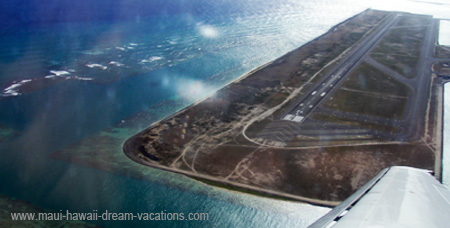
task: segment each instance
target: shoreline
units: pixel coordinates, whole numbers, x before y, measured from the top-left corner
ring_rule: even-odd
[[[247,189],[264,194],[267,194],[271,199],[270,195],[277,197],[283,197],[287,199],[297,200],[303,202],[312,204],[320,206],[333,207],[338,205],[343,201],[327,201],[298,196],[269,190],[255,187],[254,186],[237,183],[229,181],[222,180],[218,178],[213,178],[207,175],[198,174],[194,175],[190,172],[172,168],[165,166],[147,162],[143,159],[134,155],[136,154],[125,153],[127,157],[136,162],[143,165],[151,167],[184,175],[188,177],[213,187],[222,188],[218,186],[214,186],[197,179],[197,178],[218,183],[225,186],[221,189],[224,189],[234,191],[231,189],[227,189],[226,186],[230,186],[245,189]],[[123,145],[123,151],[129,151],[129,148],[133,146],[128,144],[131,144],[131,140],[134,136],[127,140]]]
[[[212,96],[218,91],[232,84],[240,82],[240,81],[269,66],[283,60],[287,56],[297,51],[305,46],[310,45],[329,33],[333,32],[338,26],[343,24],[360,15],[372,9],[369,8],[333,26],[324,33],[317,37],[290,51],[289,51],[273,60],[256,67],[243,74],[230,82],[226,83],[217,90],[196,101],[190,105],[187,106],[166,117],[156,121],[146,128],[146,129],[150,128],[155,125],[156,125],[165,120],[171,119],[173,117],[182,113],[186,110],[195,106],[203,102],[208,99]],[[343,55],[346,53],[342,53]]]
[[[429,162],[439,160],[437,156],[432,159],[429,155],[432,151],[421,140],[405,141],[398,140],[342,139],[329,144],[295,144],[280,147],[278,143],[271,146],[250,141],[246,130],[253,131],[258,128],[248,129],[249,125],[256,125],[268,119],[276,121],[274,112],[279,112],[282,106],[291,106],[295,99],[311,89],[312,85],[331,72],[332,67],[340,67],[357,46],[362,46],[366,37],[372,37],[379,32],[381,25],[392,23],[394,13],[368,9],[330,28],[327,32],[274,60],[255,68],[224,85],[218,90],[167,117],[157,121],[144,130],[123,142],[122,147],[127,157],[140,164],[185,175],[209,185],[234,191],[238,191],[275,198],[280,197],[328,207],[336,206],[351,193],[386,165],[404,164],[422,168],[429,168]],[[304,168],[304,162],[310,163],[313,157],[312,165],[330,162],[334,168],[328,171],[326,165],[316,173],[313,168]],[[373,168],[366,168],[363,164],[374,159],[378,160],[377,153],[383,154],[383,160]],[[316,185],[322,186],[318,192],[314,192]],[[315,181],[315,175],[325,175]],[[298,159],[300,163],[290,164]],[[333,169],[343,170],[336,173]],[[390,153],[398,150],[397,154]],[[327,181],[331,177],[333,182]],[[348,36],[351,31],[353,36]]]

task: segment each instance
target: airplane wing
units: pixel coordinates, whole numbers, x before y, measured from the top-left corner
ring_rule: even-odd
[[[431,171],[415,168],[398,166],[394,166],[384,170],[351,196],[324,216],[308,227],[313,228],[331,227],[336,228],[344,227],[347,228],[362,227],[450,227],[450,191],[433,176]]]

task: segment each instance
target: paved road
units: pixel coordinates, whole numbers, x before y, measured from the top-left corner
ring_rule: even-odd
[[[293,104],[285,113],[280,116],[280,120],[276,120],[259,133],[259,137],[269,139],[274,139],[281,142],[290,142],[296,135],[300,135],[318,136],[322,137],[342,134],[346,135],[357,134],[366,134],[385,139],[400,140],[415,140],[422,136],[424,127],[424,123],[430,85],[431,65],[434,61],[433,50],[437,37],[438,24],[437,20],[433,19],[427,29],[420,55],[415,77],[411,78],[406,78],[390,69],[376,62],[370,58],[369,54],[393,26],[401,14],[394,14],[388,19],[379,28],[356,47],[325,77],[314,85],[305,95],[299,98],[297,103]],[[368,129],[364,132],[352,131],[349,126],[341,126],[330,123],[323,123],[321,129],[317,129],[317,123],[311,120],[304,120],[312,111],[316,109],[326,96],[333,92],[353,68],[355,68],[361,61],[365,61],[392,76],[410,88],[411,92],[404,116],[398,120],[390,120],[382,118],[353,113],[332,111],[334,116],[377,124],[395,127],[399,130],[395,133]],[[318,109],[319,113],[327,110]]]
[[[378,62],[371,57],[369,56],[367,56],[364,61],[374,67],[390,76],[400,82],[407,86],[412,90],[410,91],[414,91],[416,80],[411,78],[408,78],[402,75],[386,66]]]
[[[298,103],[294,107],[290,108],[288,112],[283,115],[281,119],[301,123],[308,114],[312,112],[324,98],[333,91],[333,90],[352,69],[357,66],[360,62],[376,45],[397,20],[399,16],[398,14],[393,14],[373,33],[354,48],[346,58],[340,61],[340,63],[325,77],[313,87],[307,95],[300,98]]]
[[[386,121],[374,120],[368,116],[351,113],[347,113],[345,117],[352,119],[371,122],[378,124],[394,126],[400,129],[397,134],[392,134],[385,132],[373,130],[370,132],[376,137],[381,137],[394,140],[416,140],[420,138],[423,133],[426,110],[430,85],[431,66],[433,62],[433,49],[436,41],[438,26],[437,20],[433,19],[427,29],[423,44],[422,46],[415,77],[410,79],[401,76],[386,67],[381,67],[380,64],[374,64],[375,61],[371,59],[369,55],[371,51],[382,38],[387,31],[392,27],[399,15],[397,14],[384,23],[384,25],[374,34],[368,38],[346,59],[333,70],[322,82],[318,83],[314,87],[307,95],[300,99],[300,102],[284,115],[282,119],[300,123],[302,123],[305,119],[321,102],[347,75],[350,71],[358,65],[363,59],[370,64],[376,65],[379,69],[395,78],[407,86],[411,89],[409,100],[404,116],[401,120]]]
[[[413,100],[411,110],[406,114],[405,118],[405,122],[409,122],[407,127],[407,131],[403,137],[407,138],[411,140],[418,139],[423,134],[425,117],[425,111],[427,106],[428,100],[428,93],[430,88],[431,78],[431,68],[432,62],[426,59],[432,59],[434,55],[433,51],[435,47],[438,28],[438,20],[433,19],[431,25],[427,27],[427,30],[424,42],[423,43],[420,56],[415,78],[417,81],[417,86],[415,96]]]

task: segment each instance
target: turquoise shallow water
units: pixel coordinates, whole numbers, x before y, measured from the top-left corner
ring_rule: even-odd
[[[216,189],[182,176],[141,166],[129,160],[121,151],[120,144],[136,132],[211,93],[249,70],[274,59],[327,31],[330,27],[367,8],[369,3],[346,1],[309,1],[263,4],[250,8],[248,2],[235,1],[235,9],[227,11],[206,3],[202,12],[185,12],[165,10],[153,15],[137,15],[118,20],[90,20],[27,24],[2,33],[0,40],[0,127],[11,136],[0,138],[0,179],[2,183],[0,193],[19,198],[48,209],[84,212],[98,211],[125,212],[209,212],[210,221],[182,222],[165,221],[147,223],[135,221],[121,222],[115,221],[95,222],[108,227],[139,226],[174,227],[305,227],[330,209],[305,204],[270,199]],[[88,10],[103,11],[97,8]]]

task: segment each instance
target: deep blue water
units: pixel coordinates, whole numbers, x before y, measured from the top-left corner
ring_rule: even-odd
[[[218,2],[201,0],[191,1],[83,1],[30,1],[23,3],[3,2],[0,8],[1,21],[0,26],[0,126],[19,132],[0,143],[0,168],[1,194],[21,199],[48,209],[88,212],[92,210],[122,212],[208,212],[211,220],[202,222],[97,222],[108,227],[121,227],[131,224],[145,226],[168,227],[304,227],[328,211],[324,208],[305,204],[269,199],[221,190],[206,186],[179,175],[151,169],[152,179],[143,180],[87,166],[54,159],[49,156],[118,123],[136,113],[146,111],[169,100],[178,101],[177,106],[168,109],[177,110],[210,94],[227,83],[252,69],[276,58],[325,32],[332,26],[366,9],[369,3],[346,1],[288,1],[284,2],[231,0]],[[41,87],[31,92],[15,91],[39,80],[52,80],[59,77],[65,79],[48,87]],[[153,121],[172,113],[162,110]]]

